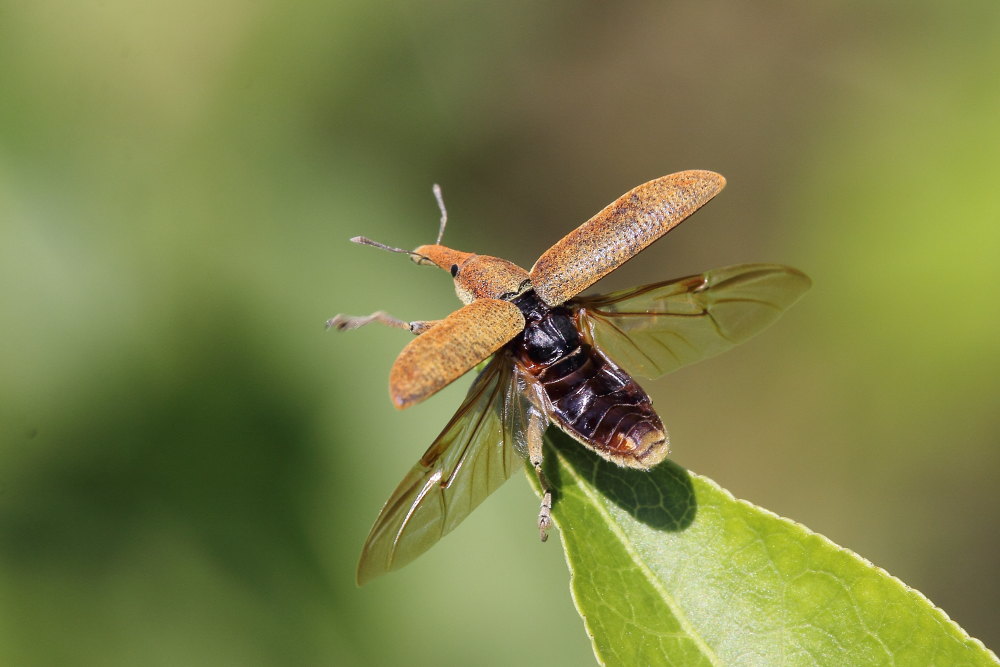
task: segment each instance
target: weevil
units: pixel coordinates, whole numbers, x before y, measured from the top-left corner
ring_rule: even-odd
[[[351,241],[409,255],[418,264],[434,265],[450,273],[463,306],[439,321],[405,321],[381,311],[362,317],[336,315],[326,325],[340,330],[354,329],[372,322],[405,329],[417,336],[403,348],[390,371],[389,394],[395,407],[403,409],[423,401],[486,360],[458,411],[385,503],[364,545],[357,575],[359,584],[411,562],[456,526],[527,459],[544,489],[537,525],[543,542],[550,524],[552,489],[542,470],[543,434],[551,423],[604,458],[620,466],[647,470],[662,461],[670,451],[667,433],[648,396],[632,376],[654,378],[728,349],[769,326],[811,286],[808,277],[793,268],[770,264],[737,265],[603,295],[580,297],[581,293],[679,224],[722,190],[726,179],[711,171],[689,170],[654,179],[625,193],[543,253],[529,271],[501,258],[454,250],[441,244],[448,216],[438,187],[433,188],[442,214],[437,241],[408,252],[357,236]]]

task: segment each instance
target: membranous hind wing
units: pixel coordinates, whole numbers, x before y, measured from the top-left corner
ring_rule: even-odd
[[[514,471],[523,468],[532,405],[510,358],[499,352],[487,365],[474,381],[463,403],[442,432],[389,498],[375,522],[364,546],[357,572],[358,583],[362,584],[382,574],[400,568],[420,555],[453,529],[476,507],[511,476]],[[543,419],[541,429],[548,424]]]
[[[808,290],[812,282],[802,273],[789,267],[767,264],[746,264],[716,269],[703,274],[642,286],[604,295],[576,298],[567,305],[578,310],[578,319],[582,331],[629,373],[653,379],[688,364],[716,355],[748,339],[770,325]]]

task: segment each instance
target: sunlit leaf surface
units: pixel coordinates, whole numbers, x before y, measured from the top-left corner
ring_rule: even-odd
[[[599,661],[609,665],[997,665],[996,657],[920,594],[862,558],[798,524],[733,497],[707,478],[695,476],[669,461],[648,472],[620,468],[607,463],[552,428],[547,435],[547,471],[559,491],[554,511],[571,573],[573,594]]]

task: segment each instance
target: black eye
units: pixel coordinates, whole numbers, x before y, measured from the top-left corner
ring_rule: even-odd
[[[453,264],[450,269],[451,276],[453,277],[457,276],[457,274],[459,270],[459,268],[457,264]]]

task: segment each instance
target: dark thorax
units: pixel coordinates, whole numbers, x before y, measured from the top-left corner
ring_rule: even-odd
[[[591,343],[580,330],[572,309],[561,306],[550,309],[532,290],[513,300],[527,321],[523,333],[509,343],[508,347],[519,366],[538,380],[548,399],[549,418],[568,434],[610,460],[630,466],[662,451],[665,439],[662,423],[654,411],[649,397],[635,381]]]

